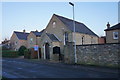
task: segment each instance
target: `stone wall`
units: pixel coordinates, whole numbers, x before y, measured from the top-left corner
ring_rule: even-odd
[[[98,44],[86,45],[82,45],[76,46],[77,62],[77,64],[86,64],[93,65],[108,66],[118,66],[118,62],[120,61],[119,57],[120,55],[120,44],[116,43],[112,44]],[[64,56],[69,56],[68,60],[64,62],[66,62],[69,63],[67,62],[72,61],[73,64],[74,62],[74,51],[73,53],[74,49],[73,51],[74,47],[73,46],[69,46],[73,44],[69,43],[68,42],[67,48],[65,52],[68,51],[66,55]]]

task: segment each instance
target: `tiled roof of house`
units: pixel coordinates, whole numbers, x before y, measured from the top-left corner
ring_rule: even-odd
[[[105,31],[116,30],[116,29],[120,29],[120,23],[117,24],[107,29],[105,29]]]
[[[86,34],[93,35],[93,36],[97,36],[94,32],[90,30],[87,26],[82,23],[75,21],[75,28],[76,28],[75,32]],[[73,22],[73,20],[67,18],[54,14],[56,16],[65,24],[68,28],[69,29],[72,31],[74,31]]]
[[[35,31],[30,31],[33,33],[38,37],[40,37],[42,34],[44,30],[44,28],[41,32]]]
[[[14,31],[15,34],[17,35],[18,39],[23,40],[27,40],[27,35],[28,37],[29,33],[21,32]]]
[[[59,41],[55,36],[54,34],[46,33],[49,38],[53,41]]]

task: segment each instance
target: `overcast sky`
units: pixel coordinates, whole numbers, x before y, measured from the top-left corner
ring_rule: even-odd
[[[24,28],[27,32],[28,32],[36,30],[36,29],[40,31],[46,27],[50,19],[54,13],[58,15],[59,15],[72,19],[72,6],[69,5],[68,2],[3,2],[2,5],[2,39],[0,39],[1,40],[5,39],[6,38],[10,38],[14,30],[15,31],[23,31]],[[94,32],[99,36],[103,36],[105,35],[104,30],[106,27],[107,22],[110,22],[111,26],[117,24],[118,22],[118,2],[74,2],[75,6],[75,20],[83,23]]]

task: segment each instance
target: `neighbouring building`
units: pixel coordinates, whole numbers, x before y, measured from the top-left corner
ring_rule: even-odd
[[[6,40],[2,41],[2,47],[4,47],[8,49],[10,49],[10,40],[4,39]]]
[[[98,43],[101,44],[105,44],[106,42],[106,36],[101,36],[100,38],[99,36]]]
[[[40,43],[41,35],[44,30],[43,30],[40,32],[39,33],[37,29],[36,31],[31,31],[27,38],[27,48],[33,48],[34,46],[35,45],[41,46],[40,45]]]
[[[31,58],[38,58],[38,52],[39,54],[39,58],[41,58],[41,48],[40,47],[41,43],[40,45],[41,34],[43,33],[44,29],[42,31],[38,32],[38,30],[34,31],[31,31],[27,38],[27,48],[31,50]],[[38,46],[38,48],[39,46],[38,51],[35,51],[34,49],[34,46]]]
[[[110,26],[109,22],[108,21],[107,28],[106,30],[105,28],[106,36],[106,43],[120,43],[120,23],[117,24],[111,27]]]
[[[42,57],[44,59],[56,60],[63,59],[64,57],[64,45],[66,45],[66,42],[74,42],[74,38],[75,38],[76,44],[77,45],[94,44],[98,44],[98,36],[84,24],[80,22],[75,21],[75,27],[76,29],[74,33],[73,20],[67,18],[54,14],[50,20],[46,28],[42,34],[41,37],[40,45]]]
[[[11,49],[17,51],[21,46],[25,46],[27,49],[27,37],[29,33],[26,33],[24,29],[23,32],[14,31],[10,39]]]

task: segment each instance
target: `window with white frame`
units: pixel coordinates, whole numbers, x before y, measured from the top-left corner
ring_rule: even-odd
[[[66,31],[64,34],[64,46],[68,40],[68,33]]]
[[[68,34],[69,33],[65,32],[65,42],[68,41]]]
[[[118,39],[118,32],[113,32],[113,39]]]

